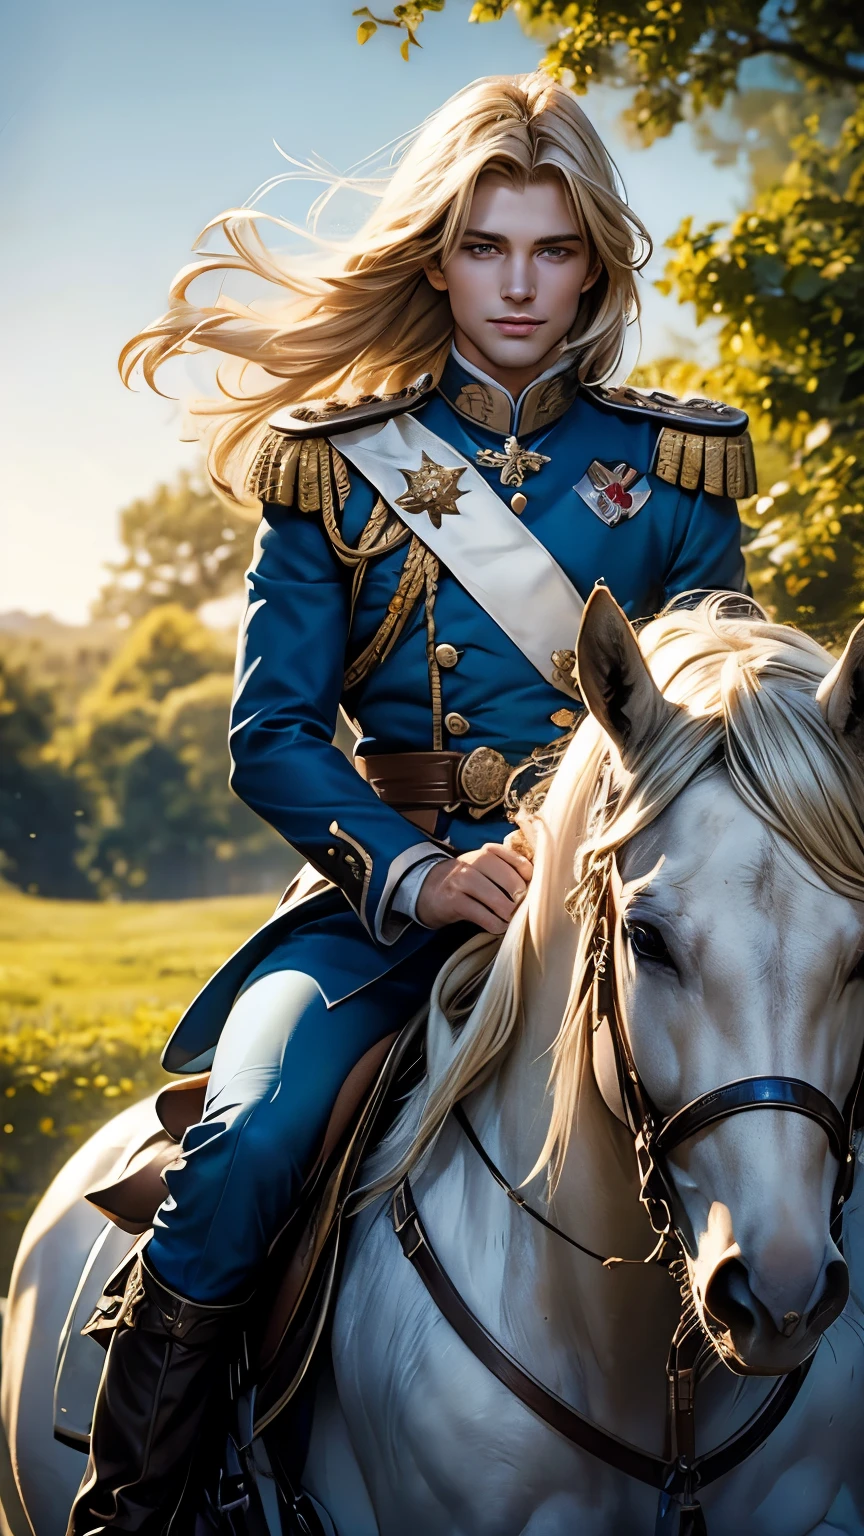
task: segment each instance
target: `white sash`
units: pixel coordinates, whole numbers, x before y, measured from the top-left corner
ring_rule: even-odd
[[[441,561],[549,683],[569,693],[552,660],[552,652],[573,649],[585,603],[550,553],[497,495],[468,460],[408,413],[334,437],[334,447],[364,475],[403,521]],[[464,469],[457,490],[458,515],[445,514],[436,528],[427,512],[409,512],[397,503],[408,487],[403,470],[418,471],[424,451],[439,466]]]

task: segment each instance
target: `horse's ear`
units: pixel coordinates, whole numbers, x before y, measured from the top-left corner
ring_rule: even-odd
[[[864,619],[853,632],[840,659],[820,684],[815,697],[828,725],[860,755],[864,756]]]
[[[641,653],[635,633],[626,616],[605,586],[598,585],[592,592],[585,606],[577,643],[577,676],[583,699],[590,712],[617,746],[625,763],[676,713],[676,707],[665,699],[652,678]]]

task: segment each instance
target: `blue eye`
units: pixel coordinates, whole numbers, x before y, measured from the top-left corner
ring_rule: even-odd
[[[651,924],[639,920],[627,924],[625,930],[633,953],[639,958],[674,969],[674,964],[665,941],[659,930]]]

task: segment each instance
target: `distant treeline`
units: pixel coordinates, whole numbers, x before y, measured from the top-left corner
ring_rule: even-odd
[[[252,541],[252,528],[189,479],[184,479],[121,514],[127,558],[114,569],[98,603],[96,627],[81,638],[50,625],[0,634],[0,877],[26,891],[56,897],[170,898],[273,889],[290,874],[298,862],[288,847],[229,792],[227,726],[232,685],[233,645],[231,637],[207,627],[197,613],[204,603],[237,589]]]

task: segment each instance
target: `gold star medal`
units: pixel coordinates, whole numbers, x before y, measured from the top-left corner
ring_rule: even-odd
[[[551,461],[548,456],[523,448],[515,436],[509,436],[504,443],[504,452],[488,449],[479,450],[476,455],[476,463],[481,466],[501,469],[500,480],[503,485],[522,487],[526,473],[535,473]]]
[[[449,469],[436,463],[424,450],[420,468],[414,471],[405,469],[400,470],[407,482],[408,489],[396,499],[396,504],[412,515],[427,512],[434,528],[441,528],[442,515],[458,515],[459,511],[456,502],[461,494],[466,494],[457,489],[459,479],[465,472],[464,468]]]

